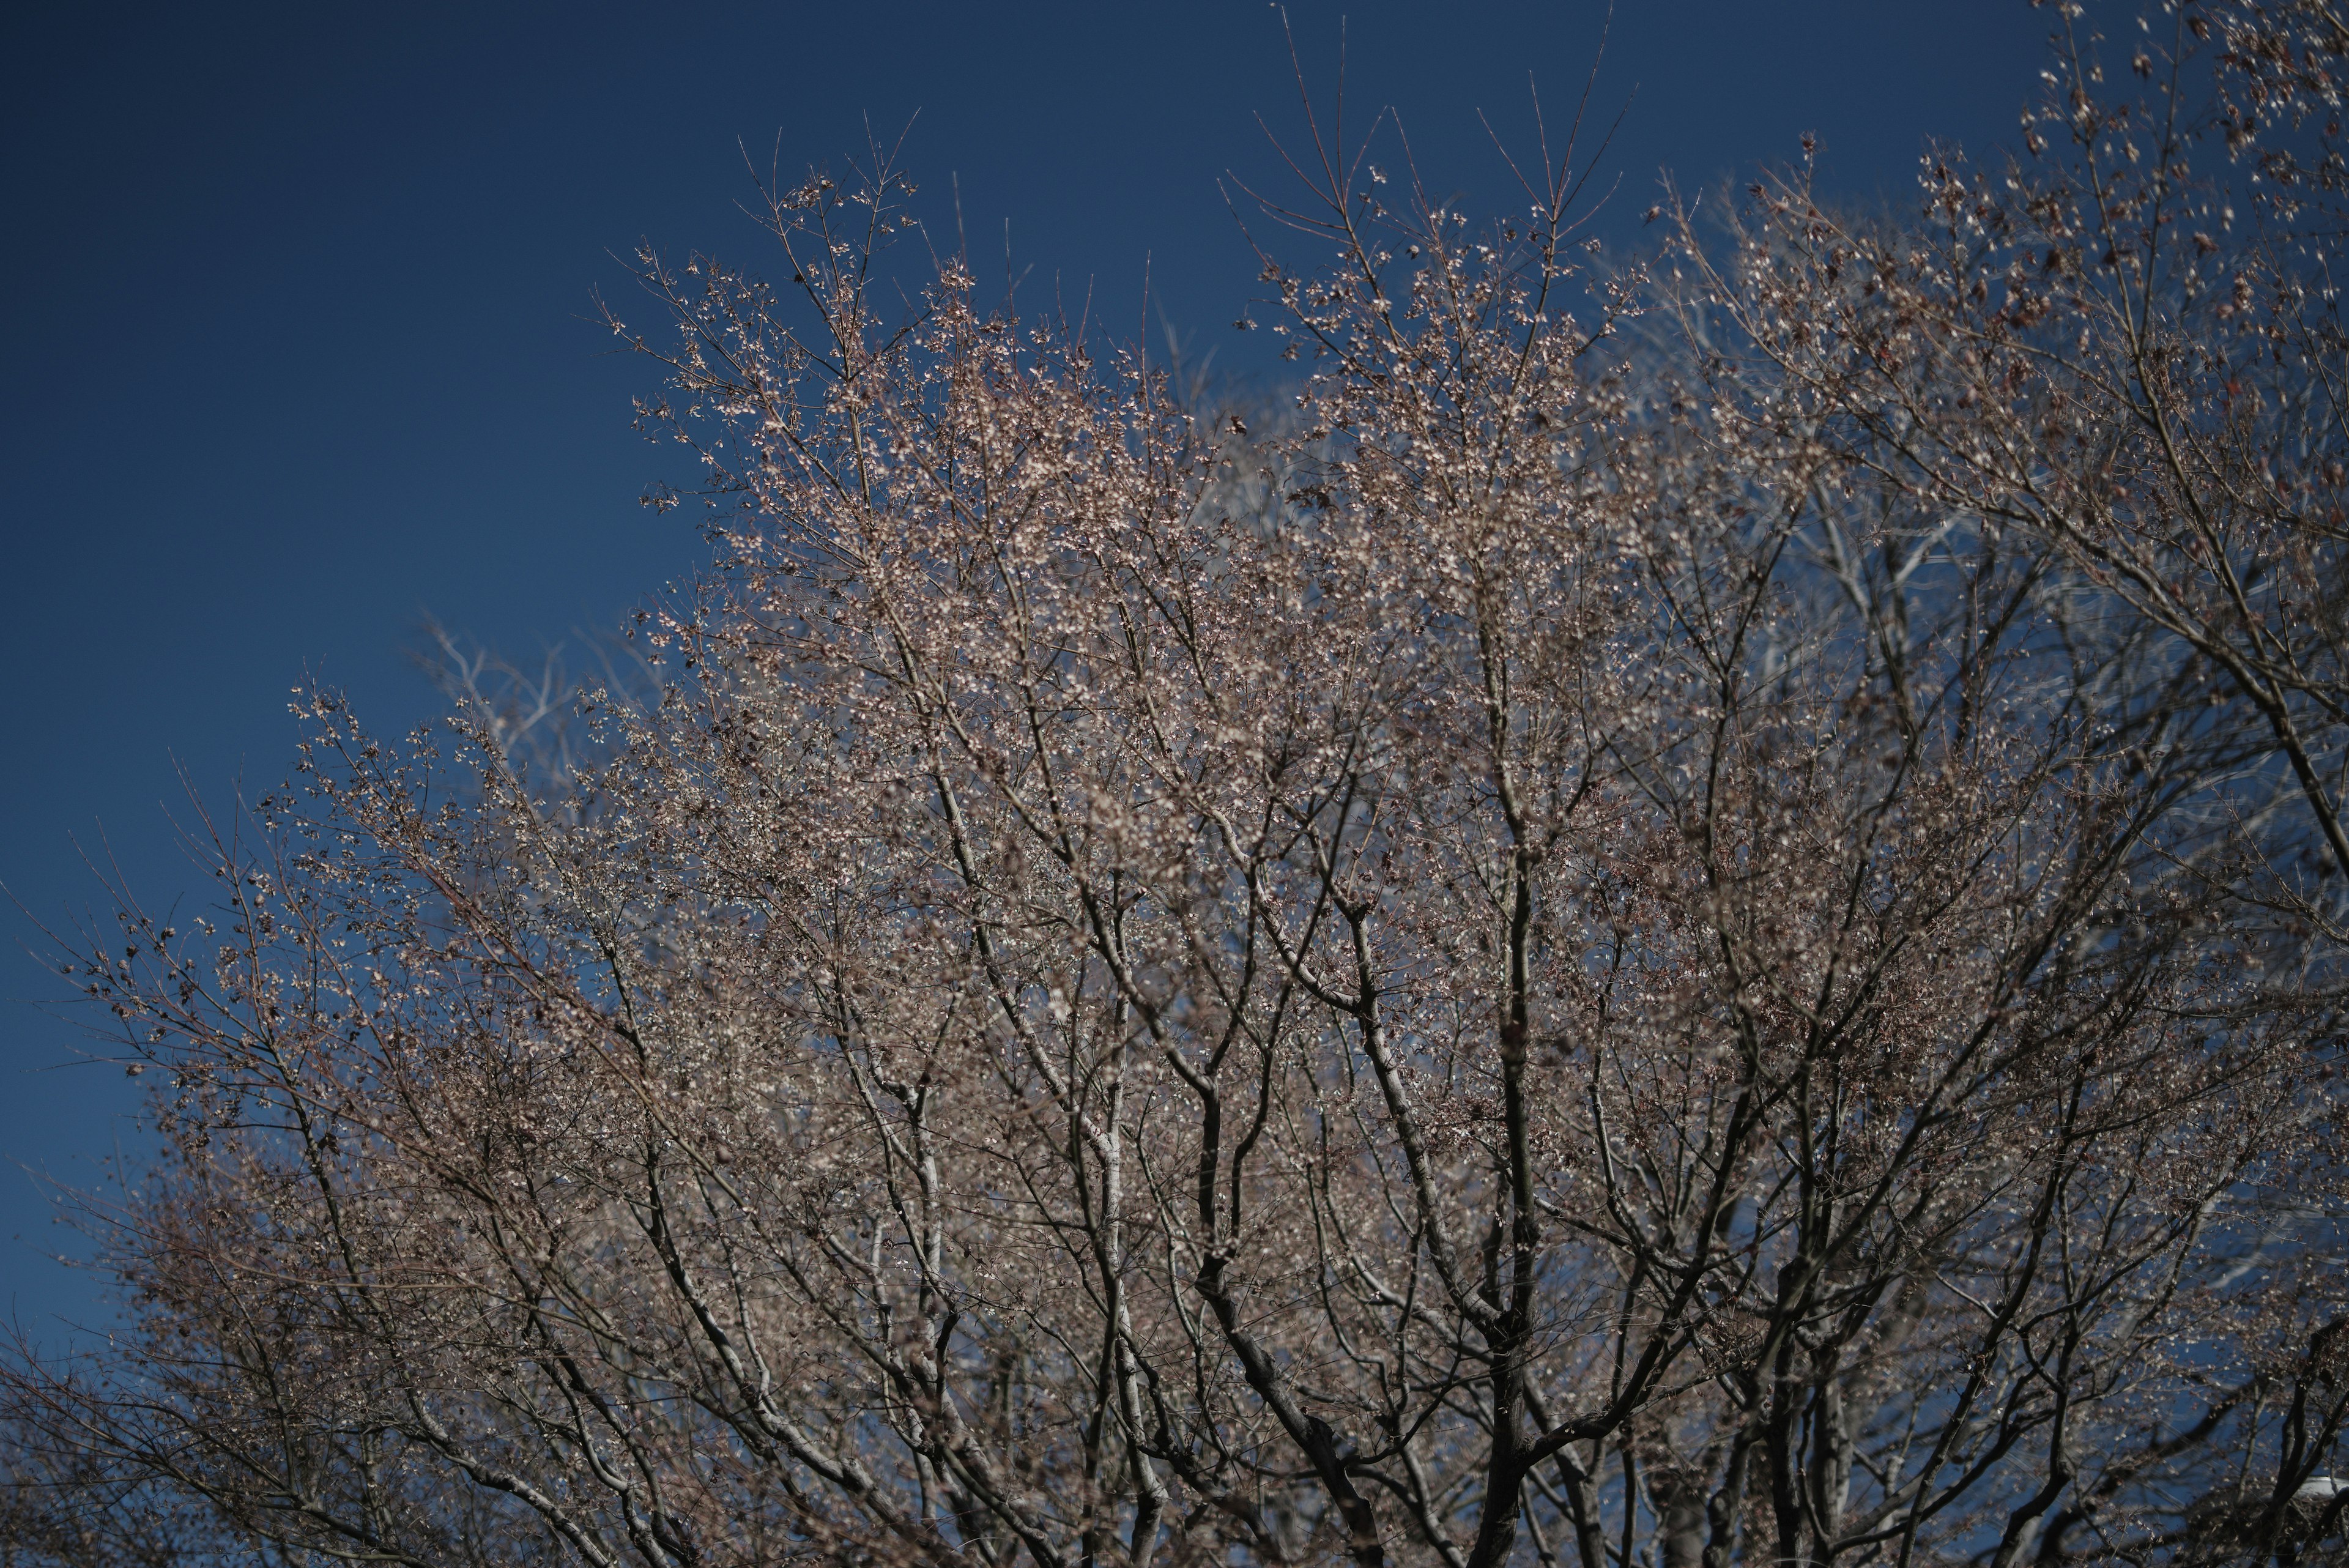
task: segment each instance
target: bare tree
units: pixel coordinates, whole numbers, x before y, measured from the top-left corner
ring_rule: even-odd
[[[189,1501],[255,1552],[411,1563],[1647,1563],[2305,1560],[2338,1546],[2343,1416],[2337,873],[2302,850],[2333,834],[2330,643],[2213,599],[2231,557],[2176,535],[2137,573],[2108,508],[2149,482],[2082,452],[2146,447],[2130,404],[2079,390],[2125,327],[2080,255],[2025,276],[1963,227],[2039,200],[1935,171],[1938,230],[1867,236],[1813,210],[1796,175],[1764,188],[1725,252],[1687,228],[1658,276],[1590,277],[1576,223],[1589,136],[1525,159],[1522,212],[1479,229],[1309,116],[1289,161],[1308,195],[1261,205],[1335,263],[1262,273],[1307,379],[1279,436],[1185,406],[1143,358],[990,306],[951,257],[904,319],[884,309],[882,249],[905,225],[892,163],[771,193],[783,288],[703,256],[641,274],[673,331],[621,334],[670,378],[644,420],[699,455],[720,569],[642,630],[668,679],[649,699],[585,693],[559,763],[527,762],[477,701],[448,732],[387,748],[323,692],[297,786],[209,831],[221,908],[179,932],[140,910],[63,967],[157,1064],[164,1158],[120,1203],[88,1209],[132,1309],[112,1357],[67,1374],[20,1360],[0,1385],[26,1446]],[[2337,520],[2294,501],[2245,544],[2279,609],[2338,569]],[[2240,394],[2178,404],[2176,495],[2266,453]],[[2036,312],[1997,338],[1971,285],[1994,265]],[[2223,358],[2231,337],[2165,316],[2162,340]],[[2186,12],[2217,28],[2313,27],[2237,6]],[[1993,439],[2014,455],[1999,484],[1961,465]],[[2233,45],[2209,78],[2239,97],[2252,77]]]

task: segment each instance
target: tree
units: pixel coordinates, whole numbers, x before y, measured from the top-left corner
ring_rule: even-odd
[[[2101,161],[2207,67],[2224,148],[2295,147],[2290,115],[2339,69],[2344,35],[2318,7],[2185,6],[2163,98],[2102,106],[2085,39],[2055,86],[2079,153],[1982,180],[1935,164],[1928,226],[1872,234],[1817,211],[1796,172],[1760,186],[1724,247],[1682,219],[1655,276],[1586,271],[1574,142],[1527,165],[1526,211],[1487,232],[1307,125],[1306,202],[1263,206],[1337,261],[1262,272],[1307,377],[1284,421],[1205,414],[1141,357],[988,305],[951,257],[902,321],[880,304],[905,183],[891,163],[770,193],[786,289],[706,257],[642,266],[674,337],[611,326],[670,379],[643,420],[698,454],[719,569],[640,628],[667,679],[641,701],[590,691],[559,766],[484,702],[389,748],[321,691],[296,786],[206,832],[222,907],[177,932],[123,898],[121,931],[64,966],[157,1065],[163,1158],[119,1204],[87,1210],[125,1288],[132,1330],[94,1366],[6,1374],[20,1449],[183,1501],[256,1553],[422,1563],[1619,1563],[2307,1559],[2338,1547],[2343,1417],[2337,826],[2340,425],[2279,352],[2339,364],[2322,311],[2289,317],[2298,339],[2203,316],[2214,262],[2167,263],[2202,123],[2178,119],[2137,175]],[[2280,299],[2315,249],[2209,234]]]

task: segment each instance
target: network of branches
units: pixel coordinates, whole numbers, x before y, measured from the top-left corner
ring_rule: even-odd
[[[448,724],[387,743],[322,691],[294,784],[196,831],[218,898],[172,929],[121,889],[119,926],[60,944],[57,965],[150,1078],[159,1157],[75,1209],[120,1290],[123,1324],[104,1342],[0,1369],[0,1563],[744,1565],[1411,1564],[1434,1568],[2343,1562],[2349,1369],[2342,1009],[2349,920],[2349,353],[2333,269],[2349,196],[2339,114],[2349,30],[2332,0],[2178,0],[2136,14],[2052,7],[2050,68],[2011,158],[1929,157],[1906,219],[1838,218],[1801,160],[1696,211],[1667,192],[1640,265],[1603,265],[1584,227],[1595,129],[1516,151],[1517,206],[1487,223],[1433,195],[1401,148],[1348,142],[1310,108],[1250,214],[1267,319],[1299,378],[1271,407],[1216,408],[1083,321],[1020,319],[950,247],[912,295],[887,281],[919,247],[895,161],[767,188],[757,264],[641,257],[657,331],[608,323],[665,380],[640,422],[692,454],[713,569],[632,628],[640,679],[508,703],[467,663]]]

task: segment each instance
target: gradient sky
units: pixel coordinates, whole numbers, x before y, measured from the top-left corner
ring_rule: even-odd
[[[653,517],[634,500],[665,462],[628,430],[628,396],[655,383],[588,322],[596,288],[624,302],[632,285],[616,261],[640,240],[757,260],[739,140],[793,165],[830,162],[920,110],[906,149],[926,203],[957,182],[973,249],[999,255],[1007,218],[1017,264],[1139,314],[1145,254],[1157,310],[1229,364],[1269,342],[1232,333],[1255,274],[1216,180],[1278,178],[1255,113],[1291,130],[1297,109],[1278,13],[1258,0],[1162,5],[589,4],[15,7],[0,30],[0,175],[11,220],[0,356],[0,882],[42,920],[105,905],[82,856],[111,856],[150,907],[202,897],[164,813],[186,808],[176,769],[214,801],[282,779],[295,740],[287,691],[310,673],[345,688],[373,729],[396,734],[436,707],[407,657],[426,616],[524,657],[581,628],[599,629],[699,559],[688,514]],[[1820,140],[1824,184],[1844,198],[1906,203],[1929,136],[1985,150],[2010,135],[2038,65],[2050,15],[2021,0],[1619,0],[1596,96],[1604,112],[1631,103],[1606,167],[1621,181],[1599,231],[1628,251],[1664,167],[1692,189]],[[1556,126],[1580,88],[1606,19],[1603,1],[1297,4],[1288,12],[1309,73],[1330,86],[1345,16],[1350,122],[1394,105],[1431,182],[1497,204],[1503,179],[1475,113],[1522,132],[1531,72]],[[137,1090],[118,1067],[75,1062],[84,1037],[33,1004],[59,987],[24,954],[33,926],[0,904],[13,940],[0,953],[0,1302],[36,1332],[99,1312],[95,1280],[57,1267],[44,1179],[89,1185],[118,1137],[136,1146]]]

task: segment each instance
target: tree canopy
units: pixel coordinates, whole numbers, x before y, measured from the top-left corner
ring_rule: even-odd
[[[764,260],[640,258],[657,330],[608,324],[664,376],[641,423],[693,452],[715,568],[633,628],[647,680],[582,691],[560,752],[473,686],[443,729],[382,742],[324,690],[294,784],[204,828],[218,907],[174,930],[140,908],[57,962],[153,1070],[161,1158],[117,1199],[81,1207],[124,1293],[129,1326],[102,1354],[0,1372],[14,1541],[0,1562],[1134,1563],[1649,1564],[2315,1561],[2343,1550],[2342,1035],[2349,742],[2349,367],[2331,268],[2344,186],[2337,107],[2349,34],[2326,0],[2194,0],[2093,31],[2075,6],[2012,160],[1929,159],[1911,217],[1838,217],[1799,164],[1758,178],[1719,228],[1668,198],[1650,260],[1608,265],[1581,231],[1592,130],[1519,153],[1520,209],[1485,224],[1314,123],[1253,215],[1268,318],[1300,377],[1271,407],[1222,407],[1081,321],[1019,319],[948,254],[907,304],[888,284],[909,187],[891,161],[766,192]]]

